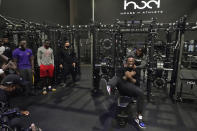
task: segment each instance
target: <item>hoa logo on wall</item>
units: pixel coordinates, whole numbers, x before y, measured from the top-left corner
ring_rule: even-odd
[[[146,8],[150,9],[154,8],[149,4],[153,3],[156,4],[157,8],[160,8],[160,0],[152,0],[145,2],[147,1],[141,1],[142,5],[141,6],[136,3],[137,2],[124,0],[124,10],[126,10],[128,6],[133,5],[134,9],[140,9],[141,10]]]
[[[150,0],[146,1],[142,0],[139,2],[136,1],[138,0],[132,1],[134,0],[130,1],[132,0],[124,0],[124,11],[120,13],[121,15],[136,14],[152,14],[150,13],[154,14],[163,13],[163,11],[157,9],[160,9],[161,5],[161,0]],[[133,7],[133,9],[134,10],[130,11],[132,8],[130,7]],[[129,6],[129,10],[128,8]]]

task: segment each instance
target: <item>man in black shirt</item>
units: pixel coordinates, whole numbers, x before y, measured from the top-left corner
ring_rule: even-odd
[[[145,128],[145,126],[142,120],[142,116],[144,104],[144,94],[142,89],[137,86],[138,84],[139,86],[139,79],[140,75],[136,72],[138,72],[135,63],[135,58],[134,60],[133,56],[129,56],[126,61],[125,67],[121,70],[120,75],[118,77],[114,77],[112,81],[109,81],[107,89],[108,89],[113,86],[117,86],[118,89],[120,94],[123,95],[131,97],[136,97],[137,99],[137,112],[138,114],[135,120],[137,123],[141,128]]]
[[[135,63],[137,70],[138,68],[137,72],[138,70],[137,74],[139,74],[139,78],[144,80],[143,81],[145,80],[145,71],[146,71],[145,69],[147,61],[146,59],[147,59],[145,54],[144,49],[142,46],[138,45],[135,50],[131,51],[132,52],[127,52],[127,56],[133,56],[135,59]],[[141,76],[141,71],[143,71],[143,79]],[[139,84],[138,86],[140,87],[140,82],[137,84]]]
[[[72,76],[73,83],[75,83],[76,80],[75,79],[76,76],[75,75],[74,69],[76,65],[76,58],[75,58],[73,49],[70,48],[70,44],[67,40],[64,45],[63,49],[61,49],[60,54],[60,69],[63,69],[65,81],[66,81],[66,78],[70,73]]]
[[[12,57],[12,51],[10,43],[7,35],[4,35],[3,40],[3,45],[5,48],[5,50],[3,54],[9,58],[10,60]]]

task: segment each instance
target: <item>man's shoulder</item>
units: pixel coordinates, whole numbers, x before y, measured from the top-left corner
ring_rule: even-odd
[[[3,49],[5,49],[5,46],[1,46],[0,48]]]
[[[52,51],[54,50],[52,48],[48,48]]]
[[[41,46],[37,49],[40,50],[44,48],[45,47]]]
[[[18,48],[14,49],[13,53],[14,52],[19,52],[20,50],[21,49]]]
[[[28,51],[33,51],[29,48],[25,49]]]

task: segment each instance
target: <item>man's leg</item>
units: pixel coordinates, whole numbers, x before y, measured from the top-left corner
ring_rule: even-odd
[[[136,97],[137,99],[137,110],[138,114],[142,114],[143,113],[144,101],[144,95],[143,90],[132,83],[128,82],[129,81],[120,80],[120,82],[118,84],[118,88],[119,92],[127,96],[132,97]]]
[[[43,90],[42,94],[45,95],[47,94],[47,86],[46,88],[47,84],[46,86],[47,82],[45,81],[47,81],[46,77],[47,71],[46,73],[45,65],[40,65],[40,79],[41,85],[43,89]]]
[[[144,105],[144,95],[143,90],[132,83],[122,80],[120,80],[118,84],[118,88],[119,92],[123,94],[124,95],[131,97],[133,97],[131,96],[137,97],[137,111],[138,115],[135,120],[139,126],[141,128],[145,128],[144,121],[143,123],[142,116]]]
[[[57,91],[56,90],[55,88],[52,88],[52,84],[54,73],[54,66],[53,65],[49,65],[48,68],[48,74],[49,72],[48,77],[48,83],[49,81],[48,89],[53,91]]]
[[[71,66],[70,69],[70,71],[72,78],[73,83],[77,82],[76,81],[76,73],[74,67]]]
[[[24,131],[22,130],[26,131],[27,128],[28,130],[29,125],[30,127],[29,122],[27,117],[20,117],[18,118],[16,117],[10,120],[10,125],[13,129],[13,127],[18,127],[16,128],[20,131]]]
[[[26,69],[19,69],[20,76],[26,81],[28,81],[28,77]],[[29,91],[29,87],[28,86],[30,85],[26,86],[22,89],[24,94],[24,95],[28,95]]]
[[[34,93],[32,91],[34,90],[33,83],[33,74],[31,69],[26,69],[27,75],[27,79],[29,80],[27,80],[29,83],[29,93],[33,94],[31,93]]]
[[[119,82],[119,77],[118,76],[114,76],[114,77],[111,78],[113,79],[109,79],[108,85],[112,86],[113,87],[117,86],[118,80]]]
[[[69,71],[69,66],[68,65],[64,65],[64,77],[63,75],[64,79],[64,82],[67,86],[67,78],[70,72]]]
[[[111,93],[116,86],[117,86],[118,82],[120,79],[118,76],[114,76],[110,79],[109,80],[106,84],[105,87],[109,95],[111,95]]]

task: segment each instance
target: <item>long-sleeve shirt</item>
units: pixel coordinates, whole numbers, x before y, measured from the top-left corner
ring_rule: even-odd
[[[61,49],[59,58],[60,60],[60,64],[67,65],[72,65],[72,63],[76,62],[76,56],[75,58],[74,53],[71,48],[67,49],[63,48],[65,49]]]
[[[135,85],[138,85],[136,86],[140,85],[140,74],[139,69],[135,69],[127,67],[125,67],[121,69],[120,72],[122,74],[118,74],[120,75],[120,79],[124,78],[122,77],[125,76],[125,72],[130,71],[128,72],[135,71],[136,73],[137,74],[132,77],[135,79],[136,79],[136,81]],[[127,79],[127,81],[128,81],[128,80]]]
[[[54,59],[53,50],[50,48],[47,49],[42,46],[43,47],[38,48],[37,55],[37,61],[39,66],[42,65],[49,65],[53,64],[54,66]]]

